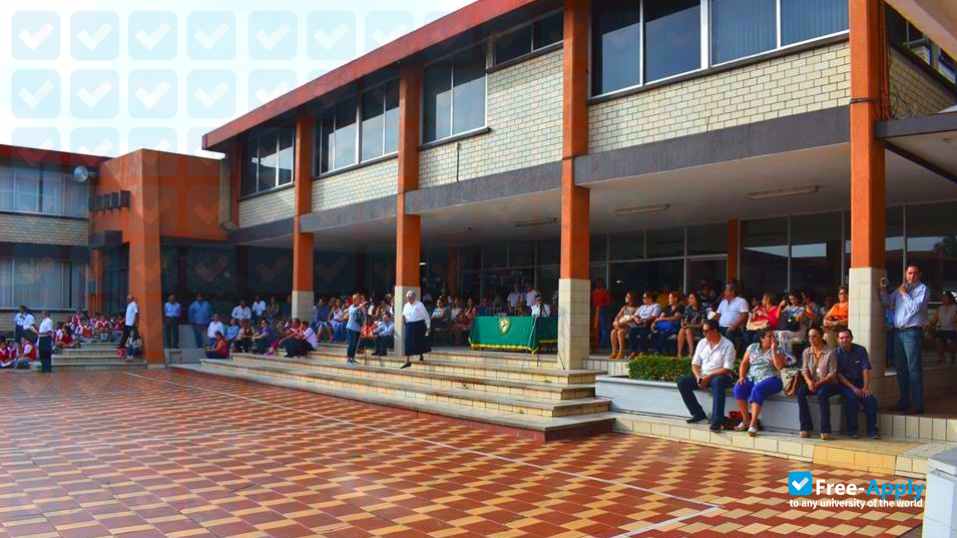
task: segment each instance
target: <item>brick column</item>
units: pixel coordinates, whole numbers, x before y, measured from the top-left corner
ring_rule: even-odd
[[[310,115],[302,113],[296,118],[294,197],[293,262],[293,281],[291,299],[291,317],[307,320],[311,319],[314,302],[314,238],[312,233],[301,232],[300,216],[311,213],[312,207],[312,154],[314,118]]]
[[[160,175],[158,163],[158,153],[148,150],[140,150],[133,154],[134,168],[139,177],[131,190],[130,216],[126,239],[129,245],[129,293],[133,295],[139,307],[138,329],[143,340],[143,355],[151,367],[166,364],[163,348],[163,302],[161,286],[160,212]]]
[[[873,367],[874,391],[879,398],[886,397],[886,389],[893,384],[884,382],[885,333],[883,325],[883,311],[877,291],[880,279],[885,276],[886,189],[884,148],[874,135],[874,124],[881,119],[883,109],[881,99],[886,79],[883,69],[884,37],[881,25],[881,4],[879,0],[850,0],[850,19],[851,102],[850,109],[851,189],[851,265],[849,277],[850,326],[857,342],[868,349]]]
[[[589,191],[575,185],[574,158],[588,152],[588,110],[587,106],[588,72],[589,0],[567,0],[564,21],[563,94],[563,141],[561,191],[561,251],[558,316],[558,361],[562,369],[577,369],[582,367],[589,354],[590,289],[589,272]]]
[[[92,283],[92,287],[89,287],[88,292],[87,310],[92,314],[96,312],[101,312],[103,308],[103,253],[101,249],[93,248],[90,253],[87,281]]]
[[[395,322],[395,348],[398,355],[402,355],[404,351],[404,322],[401,314],[407,292],[413,291],[420,296],[421,216],[406,213],[405,204],[405,193],[417,189],[419,181],[419,164],[420,112],[422,77],[422,66],[405,64],[400,67],[399,96],[400,115],[399,126],[396,228],[396,277],[394,294]]]

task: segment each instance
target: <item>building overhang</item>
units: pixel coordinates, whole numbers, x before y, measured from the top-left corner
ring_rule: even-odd
[[[875,126],[875,135],[884,142],[887,149],[926,168],[931,171],[957,184],[957,111],[904,119],[883,121]]]
[[[20,163],[33,166],[52,165],[64,168],[71,168],[77,166],[86,166],[96,170],[100,164],[108,160],[108,157],[36,148],[25,147],[0,144],[0,162],[7,163]]]
[[[949,54],[952,58],[957,58],[957,3],[952,0],[886,0],[889,4]]]

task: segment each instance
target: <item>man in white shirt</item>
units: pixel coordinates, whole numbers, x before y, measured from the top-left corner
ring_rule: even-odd
[[[225,325],[221,322],[218,314],[213,314],[212,319],[207,328],[207,337],[210,347],[215,344],[217,332],[225,335]]]
[[[35,321],[34,317],[27,309],[25,305],[20,305],[19,310],[14,317],[15,337],[15,343],[19,350],[20,343],[22,338],[25,334],[29,327],[35,325]]]
[[[629,358],[633,358],[648,351],[651,347],[651,338],[653,325],[662,312],[661,306],[656,301],[655,295],[651,292],[645,292],[642,296],[642,305],[639,306],[633,318],[634,325],[629,330],[629,336],[631,353]]]
[[[551,316],[551,310],[549,305],[545,304],[540,294],[535,297],[533,305],[531,309],[531,317],[536,318],[542,317],[546,318]]]
[[[252,310],[246,305],[244,300],[241,300],[239,304],[232,310],[231,317],[238,320],[240,323],[244,320],[251,320],[252,316]]]
[[[508,294],[507,299],[510,308],[513,312],[516,309],[522,296],[522,294],[519,289],[519,285],[517,282],[513,287],[513,291]]]
[[[725,287],[722,301],[719,303],[717,311],[718,315],[718,323],[721,334],[729,339],[738,350],[743,346],[743,329],[748,319],[749,307],[747,300],[737,296],[735,284],[729,282]]]
[[[525,301],[525,305],[530,308],[535,304],[536,296],[541,295],[532,285],[527,283],[526,286]]]
[[[176,300],[175,295],[170,294],[167,301],[164,305],[164,347],[171,349],[179,349],[179,325],[182,312],[181,305]]]
[[[38,357],[41,363],[41,373],[52,373],[52,358],[53,344],[54,324],[47,311],[43,311],[41,316],[42,318],[38,331],[38,339],[37,343]]]
[[[138,318],[138,306],[133,296],[131,294],[127,296],[127,304],[122,335],[118,346],[119,350],[125,348],[132,329],[136,326]]]
[[[256,296],[252,304],[251,309],[252,313],[257,321],[262,318],[267,308],[266,302],[262,300],[260,296]]]
[[[735,350],[731,341],[721,335],[714,320],[705,320],[702,325],[703,338],[698,342],[692,360],[692,375],[685,375],[677,380],[677,385],[683,400],[691,415],[687,422],[691,424],[706,420],[707,416],[694,394],[695,389],[710,390],[712,397],[712,413],[709,427],[712,432],[720,432],[723,424],[726,392],[733,384],[731,377],[734,368]]]

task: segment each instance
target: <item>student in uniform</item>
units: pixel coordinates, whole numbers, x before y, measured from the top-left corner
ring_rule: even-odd
[[[41,373],[52,373],[52,356],[54,345],[54,324],[47,311],[43,311],[41,315],[42,320],[40,324],[38,332],[37,349],[41,366]]]

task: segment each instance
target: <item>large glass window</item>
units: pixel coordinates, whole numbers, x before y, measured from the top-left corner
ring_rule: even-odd
[[[716,64],[748,56],[773,49],[776,45],[776,8],[777,0],[711,0],[711,53],[712,63]]]
[[[356,120],[356,98],[348,98],[339,102],[335,107],[335,132],[333,153],[334,157],[335,168],[351,165],[357,161],[356,152],[357,139]]]
[[[727,223],[718,223],[705,225],[689,226],[687,230],[688,256],[703,255],[727,254],[727,249],[728,227]]]
[[[596,95],[607,93],[639,84],[640,80],[641,32],[639,6],[638,2],[613,2],[596,4],[592,14],[592,93]]]
[[[40,208],[40,180],[41,174],[39,169],[27,167],[16,167],[14,170],[14,185],[15,189],[14,202],[14,211],[33,212],[39,212]]]
[[[791,217],[791,266],[790,287],[794,289],[809,290],[813,292],[817,302],[823,304],[826,295],[835,295],[837,289],[840,285],[843,267],[841,213],[828,213],[813,215]]]
[[[56,170],[44,170],[42,173],[42,213],[47,214],[64,214],[64,197],[65,183],[63,174]]]
[[[647,256],[650,258],[683,256],[685,248],[684,228],[672,228],[674,229],[651,230],[647,232]]]
[[[741,272],[746,289],[754,293],[772,292],[777,293],[785,291],[788,285],[788,217],[764,219],[743,222],[741,233],[742,244],[741,257],[742,268]]]
[[[8,166],[0,165],[0,211],[9,211],[13,210],[14,202],[14,168]]]
[[[484,46],[477,46],[459,53],[450,58],[428,66],[425,71],[424,84],[424,141],[429,142],[481,127],[485,124],[485,111],[486,91],[485,82],[486,54]]]
[[[295,132],[293,128],[270,128],[260,131],[251,133],[247,141],[245,149],[245,164],[241,192],[244,196],[269,190],[281,185],[292,182],[294,177],[294,158]]]
[[[22,303],[32,309],[58,309],[63,310],[85,307],[85,286],[79,282],[85,280],[85,266],[66,260],[59,260],[47,258],[6,257],[0,259],[0,308],[14,308]]]
[[[917,264],[922,272],[922,280],[931,288],[934,301],[939,300],[939,295],[942,290],[957,290],[957,226],[953,217],[957,212],[957,202],[939,204],[908,206],[906,215],[907,251],[907,264]]]
[[[498,64],[518,58],[534,51],[561,41],[563,37],[563,16],[561,10],[530,24],[521,27],[495,38],[493,50],[494,54],[494,62]]]
[[[701,50],[700,46],[701,30],[700,0],[644,0],[645,62],[645,81],[649,82],[701,68]]]
[[[788,45],[843,31],[848,29],[848,0],[780,0],[781,16],[781,45]]]
[[[55,216],[86,217],[88,213],[88,185],[74,181],[69,173],[55,168],[40,169],[23,166],[0,165],[0,211],[10,211],[36,213]]]
[[[394,81],[374,88],[364,93],[361,100],[361,161],[369,160],[396,151],[398,136],[398,81]]]

